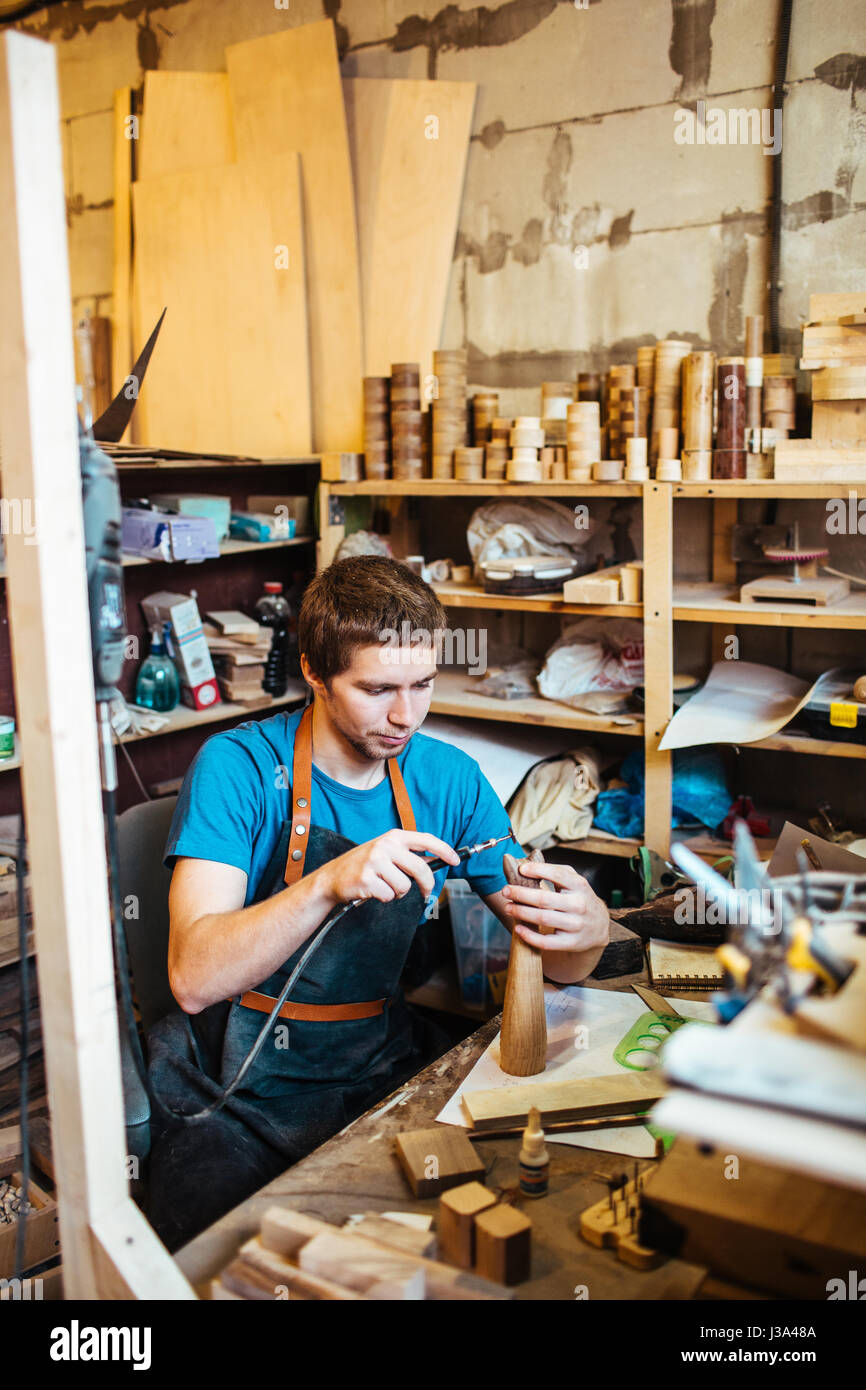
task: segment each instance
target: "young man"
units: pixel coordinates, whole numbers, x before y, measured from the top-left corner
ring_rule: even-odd
[[[361,902],[334,925],[297,980],[269,1038],[238,1090],[221,1110],[193,1123],[157,1116],[151,1166],[151,1218],[171,1249],[297,1160],[438,1054],[435,1041],[401,996],[400,979],[426,907],[451,873],[466,879],[502,921],[543,950],[545,973],[554,981],[575,983],[591,973],[608,939],[608,911],[570,866],[520,864],[527,876],[551,880],[560,892],[506,886],[502,854],[523,852],[512,839],[461,862],[453,849],[509,834],[507,815],[477,763],[463,752],[418,732],[430,707],[436,670],[434,634],[446,629],[446,615],[431,589],[404,565],[386,558],[366,556],[339,561],[312,580],[303,600],[298,632],[303,674],[315,697],[305,711],[241,725],[208,739],[187,775],[169,834],[165,862],[174,865],[170,896],[169,977],[179,1008],[150,1032],[151,1079],[171,1110],[192,1113],[214,1101],[238,1070],[282,987],[318,928],[340,905]],[[421,644],[395,646],[394,634],[422,634]],[[446,866],[433,873],[427,859],[439,856]]]

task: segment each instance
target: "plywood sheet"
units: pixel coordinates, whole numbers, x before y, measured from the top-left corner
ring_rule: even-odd
[[[302,161],[312,379],[314,446],[317,452],[361,450],[363,441],[361,377],[363,373],[360,289],[353,186],[344,106],[333,24],[323,21],[228,47],[226,51],[233,119],[240,160],[280,156],[287,147],[299,151]]]
[[[226,73],[150,71],[145,74],[143,111],[138,154],[138,179],[148,179],[168,174],[223,165],[236,161],[236,152],[228,89],[228,79]]]
[[[350,78],[344,84],[358,219],[366,375],[388,375],[393,361],[419,361],[425,375],[432,371],[432,353],[439,345],[460,208],[476,89],[475,83]]]
[[[133,197],[136,249],[136,333],[139,338],[152,327],[164,305],[168,310],[137,408],[143,443],[193,451],[270,456],[310,453],[310,403],[299,160],[296,153],[277,158],[169,175],[134,184]]]

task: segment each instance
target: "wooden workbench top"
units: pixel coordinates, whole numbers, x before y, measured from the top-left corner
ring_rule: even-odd
[[[182,1270],[205,1297],[208,1281],[226,1265],[243,1242],[258,1232],[262,1212],[273,1203],[299,1210],[339,1226],[353,1213],[397,1210],[436,1213],[437,1199],[414,1199],[393,1152],[393,1137],[401,1131],[430,1127],[443,1105],[495,1036],[501,1022],[497,1016],[416,1075],[403,1086],[186,1245],[175,1257]],[[551,1138],[550,1192],[544,1199],[523,1199],[518,1203],[533,1220],[533,1278],[516,1288],[517,1299],[575,1300],[577,1287],[585,1285],[589,1299],[687,1299],[695,1295],[706,1271],[674,1259],[654,1271],[636,1272],[618,1261],[612,1252],[589,1247],[577,1234],[580,1212],[605,1195],[605,1187],[593,1172],[618,1173],[635,1162],[622,1156],[555,1143]],[[477,1141],[477,1149],[486,1166],[485,1184],[492,1189],[517,1187],[519,1138],[514,1137]],[[641,976],[629,977],[600,986],[620,989]],[[642,1170],[653,1162],[642,1160]]]

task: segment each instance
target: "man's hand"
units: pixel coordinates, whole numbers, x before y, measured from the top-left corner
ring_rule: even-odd
[[[355,848],[325,864],[310,877],[319,876],[325,892],[335,905],[352,901],[374,899],[385,902],[400,898],[410,891],[414,880],[426,900],[434,891],[434,876],[420,850],[455,865],[461,861],[453,848],[430,834],[394,829]]]
[[[507,885],[486,901],[521,939],[543,951],[545,975],[560,983],[572,983],[592,973],[609,939],[609,916],[606,906],[593,891],[587,881],[568,865],[521,860],[517,867],[524,877],[551,882],[560,891],[552,892],[540,886]]]

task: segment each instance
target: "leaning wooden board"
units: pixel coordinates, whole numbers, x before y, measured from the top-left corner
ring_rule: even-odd
[[[144,84],[144,101],[139,142],[137,179],[145,179],[232,163],[237,159],[231,116],[227,74],[218,72],[180,72],[155,70],[146,72]]]
[[[136,360],[132,348],[132,242],[131,197],[133,143],[131,137],[131,88],[115,89],[113,103],[113,235],[114,242],[112,294],[113,337],[112,342],[112,392],[117,394]]]
[[[184,449],[275,457],[311,452],[310,387],[299,163],[296,153],[279,157],[169,175],[134,184],[133,194],[136,245],[135,320],[138,335],[152,327],[164,305],[168,310],[137,408],[142,442]]]
[[[463,187],[476,89],[475,83],[352,78],[343,81],[354,180],[359,238],[364,334],[364,374],[389,375],[392,362],[419,361],[424,376],[432,371],[432,352],[439,347]]]
[[[287,148],[300,151],[302,162],[313,405],[313,437],[315,452],[360,450],[363,446],[362,385],[363,366],[360,287],[354,198],[344,104],[333,24],[326,20],[227,47],[226,54],[234,126],[240,160],[279,158]]]

